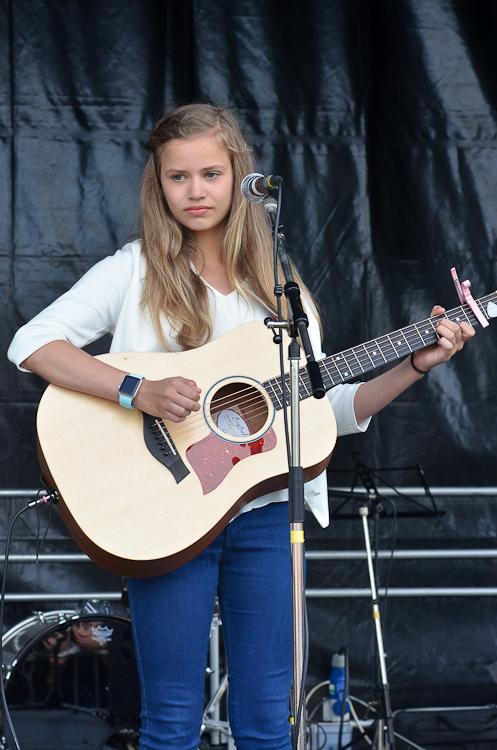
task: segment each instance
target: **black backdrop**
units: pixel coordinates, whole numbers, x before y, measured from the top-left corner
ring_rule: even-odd
[[[145,162],[143,144],[161,109],[195,99],[233,105],[257,153],[261,172],[283,174],[286,188],[283,215],[288,247],[313,292],[321,299],[325,328],[325,349],[329,354],[427,316],[434,301],[452,307],[458,303],[448,269],[456,264],[461,278],[470,277],[476,297],[497,288],[496,236],[497,138],[496,2],[470,3],[465,0],[235,0],[184,0],[180,2],[137,0],[0,0],[0,290],[3,309],[0,346],[4,352],[16,329],[74,282],[88,267],[123,244],[134,230],[139,179]],[[497,406],[495,327],[484,331],[452,362],[432,372],[376,418],[365,436],[342,438],[331,461],[334,469],[350,466],[350,452],[357,449],[371,465],[392,467],[421,462],[432,485],[496,486]],[[18,373],[3,357],[0,361],[0,445],[1,487],[37,487],[34,426],[37,401],[44,386],[38,377]],[[491,514],[480,537],[495,537],[497,521]],[[393,477],[399,485],[412,483],[412,477],[398,471]],[[41,573],[37,585],[46,590]]]

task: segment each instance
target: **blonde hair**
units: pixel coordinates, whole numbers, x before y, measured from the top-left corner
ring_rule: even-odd
[[[140,204],[141,240],[147,268],[141,305],[149,310],[154,327],[164,347],[169,349],[162,327],[162,316],[166,317],[176,336],[178,344],[185,349],[195,348],[207,342],[213,333],[207,289],[198,273],[191,266],[196,249],[195,236],[172,216],[164,196],[160,180],[160,161],[165,145],[173,139],[191,139],[212,134],[225,149],[231,161],[234,180],[233,198],[222,243],[223,258],[230,283],[248,302],[258,301],[274,314],[275,307],[271,234],[261,204],[249,203],[237,188],[245,175],[254,171],[252,151],[244,139],[237,120],[228,108],[204,104],[190,104],[175,109],[164,116],[156,125],[146,145],[146,150],[151,154],[143,175]]]

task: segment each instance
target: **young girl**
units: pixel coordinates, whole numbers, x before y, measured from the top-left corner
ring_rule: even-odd
[[[8,355],[21,369],[38,373],[49,382],[121,403],[124,408],[135,408],[178,424],[200,409],[201,391],[185,371],[164,380],[141,379],[140,373],[130,375],[88,355],[80,348],[108,332],[113,334],[111,351],[177,351],[200,346],[243,323],[263,319],[275,311],[272,270],[272,241],[261,204],[248,203],[239,192],[243,176],[254,171],[252,155],[230,110],[203,104],[194,104],[175,109],[159,121],[146,146],[151,155],[144,173],[141,200],[141,238],[96,265],[68,292],[16,333]],[[142,696],[141,750],[194,749],[199,743],[208,639],[215,595],[219,597],[229,669],[229,720],[238,750],[290,748],[288,703],[292,674],[291,580],[287,495],[282,490],[250,502],[202,553],[175,571],[155,577],[129,580],[130,602]],[[337,420],[339,434],[365,430],[371,416],[436,365],[450,358],[474,332],[470,325],[443,320],[438,326],[439,342],[368,383],[339,386],[328,392]],[[327,485],[323,475],[306,485],[306,500],[322,525],[328,525]],[[316,357],[322,357],[319,326],[308,292],[302,284],[310,322],[310,334]],[[432,315],[444,313],[443,308],[435,307]]]

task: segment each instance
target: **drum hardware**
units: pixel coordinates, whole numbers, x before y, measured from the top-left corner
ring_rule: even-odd
[[[58,500],[52,492],[41,490],[37,495],[35,499],[31,501],[17,512],[11,520],[8,527],[6,539],[3,574],[0,597],[0,664],[3,670],[4,661],[4,657],[2,649],[3,641],[4,610],[6,595],[6,584],[11,541],[14,527],[17,520],[27,511],[33,508],[37,508],[41,505],[50,504],[50,511],[52,504]],[[2,741],[3,748],[6,746],[6,739],[4,736],[4,729],[7,728],[13,742],[18,750],[20,750],[14,726],[12,722],[8,704],[5,692],[5,687],[3,673],[0,677],[1,713],[0,718]],[[10,678],[12,669],[8,670]]]
[[[5,712],[0,712],[0,726],[5,717],[8,722],[6,738],[0,731],[0,750],[8,750],[12,747],[25,750],[38,750],[40,743],[50,747],[56,736],[59,746],[70,744],[72,748],[107,750],[138,750],[140,719],[140,693],[130,618],[111,614],[109,604],[85,602],[79,610],[35,611],[32,616],[12,627],[1,637],[2,659],[2,680],[0,684],[5,700]],[[57,499],[46,494],[28,504],[12,519],[7,536],[1,605],[2,617],[5,598],[5,582],[12,529],[19,516],[27,510]],[[205,729],[214,729],[228,736],[228,750],[234,748],[228,723],[209,718],[206,711]],[[209,704],[209,712],[215,712],[227,686],[226,675]],[[219,675],[219,662],[216,670],[211,669],[211,678]],[[127,593],[125,585],[122,599]]]
[[[224,673],[217,690],[208,702],[203,715],[201,732],[210,732],[210,742],[213,747],[220,744],[219,735],[222,734],[226,736],[227,740],[227,750],[235,750],[235,747],[230,727],[228,721],[212,718],[211,715],[218,710],[220,702],[228,688],[228,674]]]
[[[72,609],[34,614],[5,633],[2,640],[4,655],[4,685],[14,724],[23,750],[36,750],[40,743],[49,745],[55,736],[72,747],[129,749],[138,746],[140,719],[140,696],[130,619],[121,616],[96,613],[82,615]]]
[[[209,678],[209,699],[203,713],[201,733],[210,732],[210,745],[215,748],[221,744],[220,734],[227,738],[227,750],[234,750],[235,748],[228,721],[221,720],[220,703],[228,688],[228,676],[226,672],[221,679],[220,632],[222,626],[218,598],[216,597],[210,631],[209,644],[209,660],[206,672]]]

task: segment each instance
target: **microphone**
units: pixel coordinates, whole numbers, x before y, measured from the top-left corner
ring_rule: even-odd
[[[282,180],[282,178],[276,175],[265,176],[259,173],[252,173],[243,178],[241,185],[241,191],[243,196],[250,202],[262,202],[264,197],[268,195],[270,189],[276,189]]]

